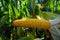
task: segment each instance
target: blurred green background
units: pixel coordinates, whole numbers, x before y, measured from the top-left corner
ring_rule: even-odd
[[[36,18],[37,15],[40,16],[42,18],[47,20],[56,18],[60,14],[60,0],[0,0],[0,40],[33,40],[36,39],[37,40],[36,38],[39,38],[43,40],[49,40],[49,39],[52,40],[51,36],[49,35],[49,31],[46,31],[41,29],[24,28],[24,29],[20,28],[19,26],[18,28],[13,27],[11,24],[12,24],[13,21],[17,19],[21,19],[21,18]],[[46,37],[49,36],[48,38]],[[48,33],[48,35],[47,34]],[[47,35],[47,36],[46,36]]]

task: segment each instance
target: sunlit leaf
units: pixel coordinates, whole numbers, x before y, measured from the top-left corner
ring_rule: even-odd
[[[19,11],[14,7],[14,10],[16,18],[18,18],[20,15]]]
[[[53,19],[57,17],[58,15],[58,14],[50,12],[41,12],[39,13],[40,17],[41,17],[48,20],[51,19]]]
[[[30,0],[25,0],[26,4],[29,4],[30,2]]]
[[[2,37],[0,37],[0,40],[2,40]]]

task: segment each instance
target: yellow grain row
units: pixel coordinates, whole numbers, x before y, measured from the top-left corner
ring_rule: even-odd
[[[45,20],[33,19],[26,19],[24,20],[21,19],[13,21],[12,25],[16,27],[26,27],[35,28],[48,29],[49,29],[50,25],[50,22]]]

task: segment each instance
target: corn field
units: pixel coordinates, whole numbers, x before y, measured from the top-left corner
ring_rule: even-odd
[[[37,17],[36,16],[40,16],[42,20],[49,20],[49,19],[53,19],[56,18],[56,16],[58,16],[60,12],[60,0],[0,0],[0,40],[38,40],[38,39],[41,39],[41,40],[53,40],[52,36],[50,35],[50,32],[48,30],[40,29],[40,28],[29,28],[29,27],[25,28],[24,27],[19,27],[17,26],[17,27],[12,26],[12,24],[14,20],[17,20],[17,19],[29,18],[30,19],[30,18],[36,18],[37,19]],[[34,24],[29,25],[30,26]],[[30,23],[28,22],[27,24]],[[36,23],[35,24],[36,24]],[[36,26],[37,26],[37,25]],[[47,37],[48,36],[48,37]]]

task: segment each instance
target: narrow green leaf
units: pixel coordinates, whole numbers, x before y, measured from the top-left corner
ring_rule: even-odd
[[[26,4],[29,4],[30,0],[25,0]]]
[[[14,10],[16,18],[18,18],[20,15],[19,11],[14,7]]]
[[[0,40],[2,40],[2,37],[0,37]]]

